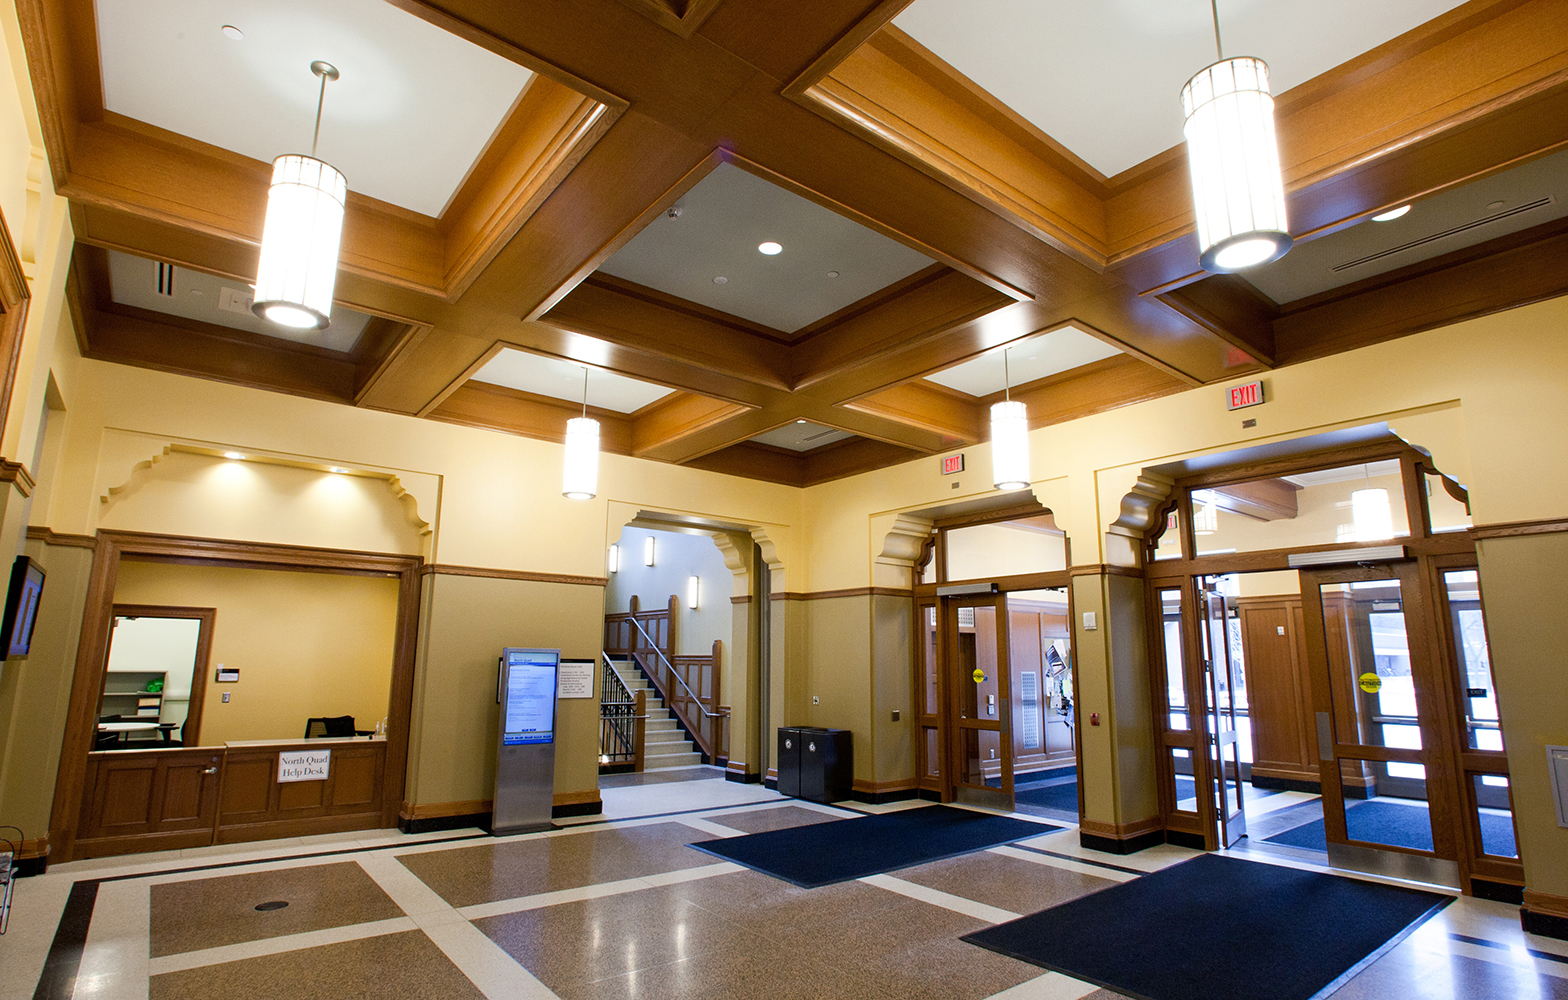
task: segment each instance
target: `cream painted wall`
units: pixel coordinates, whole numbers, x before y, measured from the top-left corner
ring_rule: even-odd
[[[605,613],[623,613],[629,609],[631,597],[636,594],[643,610],[663,608],[674,594],[679,605],[676,617],[676,655],[709,656],[715,640],[722,640],[727,651],[733,646],[731,603],[732,575],[712,538],[708,534],[695,535],[629,526],[619,535],[620,570],[609,575],[605,595]],[[688,580],[694,574],[700,578],[698,609],[692,610],[688,603]],[[644,546],[647,538],[655,539],[655,566],[644,565]]]
[[[234,740],[301,738],[309,717],[354,715],[358,729],[371,730],[388,712],[399,581],[389,578],[152,563],[125,559],[120,562],[114,603],[217,608],[210,667],[214,672],[219,664],[242,671],[238,684],[207,683],[199,742],[210,747]],[[225,691],[233,696],[229,705],[220,700]]]
[[[564,658],[598,658],[602,637],[603,591],[601,587],[434,574],[425,585],[406,801],[414,805],[467,803],[466,811],[487,812],[493,793],[497,730],[496,677],[499,652],[507,646],[559,648]],[[596,796],[598,773],[598,699],[566,699],[558,701],[555,770],[555,794]]]

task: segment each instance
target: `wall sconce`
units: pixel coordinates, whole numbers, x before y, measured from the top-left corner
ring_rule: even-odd
[[[620,567],[620,550],[618,544],[611,544],[608,549],[607,564],[607,569],[610,574],[614,574],[618,572]]]
[[[688,581],[688,605],[691,610],[697,610],[699,606],[700,590],[700,578],[695,575],[691,575]]]
[[[651,567],[655,565],[655,539],[652,535],[645,538],[644,551],[644,562],[645,566]]]

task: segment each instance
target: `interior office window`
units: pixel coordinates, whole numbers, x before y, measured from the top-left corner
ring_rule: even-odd
[[[1391,540],[1410,536],[1400,462],[1393,459],[1192,490],[1190,508],[1198,556],[1317,545]]]

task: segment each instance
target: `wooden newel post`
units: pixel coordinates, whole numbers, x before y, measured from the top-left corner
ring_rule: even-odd
[[[633,741],[633,750],[634,772],[640,772],[644,771],[645,739],[647,718],[646,689],[638,689],[635,694],[633,729],[632,737]]]

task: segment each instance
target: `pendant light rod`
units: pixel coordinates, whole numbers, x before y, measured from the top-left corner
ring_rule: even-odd
[[[311,158],[316,157],[324,103],[324,96],[326,85],[329,80],[334,81],[340,78],[340,74],[336,67],[324,61],[318,60],[311,64],[311,71],[320,78],[320,89],[318,95],[318,106],[311,150]]]
[[[1009,359],[1010,347],[1004,350],[1004,396],[1005,400],[1010,401],[1010,378]]]
[[[588,391],[588,386],[589,370],[585,365],[584,370],[584,382],[583,405],[582,416],[587,418],[586,406],[586,402]]]
[[[1211,4],[1218,61],[1224,62],[1223,52],[1217,6],[1217,0],[1211,0]]]

